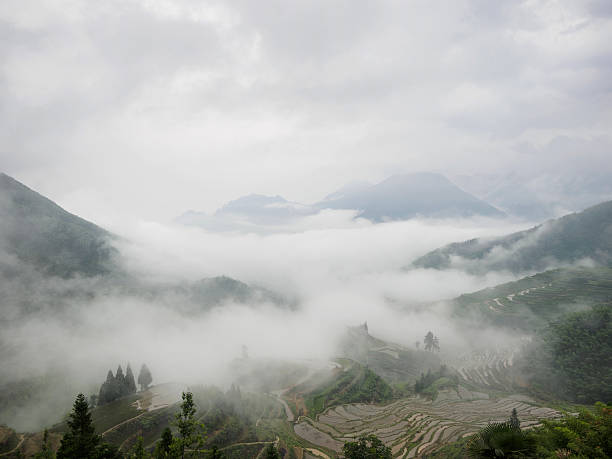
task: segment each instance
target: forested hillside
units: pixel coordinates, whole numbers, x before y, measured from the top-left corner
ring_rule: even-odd
[[[485,273],[492,270],[507,270],[516,273],[542,271],[560,264],[569,264],[587,260],[606,266],[612,265],[612,200],[589,208],[581,212],[568,215],[559,219],[549,221],[539,226],[503,237],[490,239],[474,239],[464,242],[454,243],[430,252],[414,261],[412,266],[419,268],[442,269],[455,268],[474,273]]]

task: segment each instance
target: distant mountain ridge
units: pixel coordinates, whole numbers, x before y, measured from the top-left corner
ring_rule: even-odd
[[[604,266],[612,266],[612,200],[589,208],[581,212],[570,214],[524,231],[517,232],[503,237],[488,239],[477,239],[451,244],[428,253],[413,262],[412,267],[440,269],[458,268],[475,273],[482,273],[492,270],[505,270],[513,272],[542,271],[559,264],[570,264],[588,260]]]
[[[388,220],[400,220],[418,217],[451,218],[480,216],[495,217],[504,217],[504,213],[494,207],[462,190],[441,174],[431,173],[413,173],[415,174],[394,175],[375,185],[355,187],[337,195],[315,204],[318,209],[352,209],[360,211],[359,216],[376,222]]]
[[[219,230],[251,229],[256,225],[269,225],[286,224],[297,218],[315,214],[326,209],[355,211],[357,217],[377,222],[403,220],[419,217],[430,218],[459,218],[479,216],[490,217],[505,217],[503,212],[459,188],[442,175],[434,173],[413,173],[415,174],[394,175],[379,183],[373,185],[367,182],[353,182],[328,195],[324,200],[311,205],[289,201],[280,196],[268,196],[256,194],[247,195],[229,202],[220,208],[212,215],[194,211],[187,211],[176,219],[178,223],[203,227],[214,231]]]
[[[274,292],[224,276],[205,278],[198,281],[168,284],[143,280],[123,269],[122,255],[112,244],[118,237],[110,232],[63,209],[52,201],[5,174],[0,174],[0,256],[0,281],[0,296],[5,298],[5,318],[16,318],[22,313],[35,313],[41,310],[41,301],[55,311],[60,311],[65,303],[77,298],[84,303],[91,300],[100,290],[152,300],[166,301],[170,305],[178,298],[184,299],[184,307],[175,306],[190,312],[204,311],[212,307],[229,302],[242,303],[259,303],[266,302],[278,305],[287,305],[289,301]],[[66,281],[49,284],[40,280],[56,277]],[[70,283],[71,278],[87,279],[87,282]]]

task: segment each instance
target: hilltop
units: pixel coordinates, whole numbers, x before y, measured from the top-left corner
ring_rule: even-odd
[[[326,199],[314,205],[321,209],[351,209],[359,211],[359,216],[376,222],[391,220],[401,220],[419,217],[444,218],[454,218],[480,216],[495,217],[503,217],[504,213],[494,207],[459,188],[441,174],[431,173],[413,173],[415,174],[394,175],[375,185],[361,185],[346,188],[331,195]]]
[[[118,253],[111,245],[114,235],[96,225],[66,211],[52,201],[5,174],[0,173],[0,250],[14,257],[19,261],[47,274],[65,278],[75,276],[94,276],[108,273],[117,268],[115,259]],[[3,272],[8,268],[3,262]]]
[[[612,266],[612,201],[608,201],[579,212],[555,219],[530,229],[491,239],[475,239],[451,244],[428,253],[415,261],[411,266],[419,268],[442,269],[455,268],[478,274],[493,270],[507,270],[515,273],[541,271],[560,265],[581,262],[589,262],[606,266]]]

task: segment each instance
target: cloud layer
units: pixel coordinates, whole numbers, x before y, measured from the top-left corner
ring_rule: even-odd
[[[344,1],[330,2],[139,0],[96,3],[74,0],[25,2],[8,0],[1,5],[0,161],[3,169],[81,215],[106,224],[134,215],[167,220],[190,208],[211,211],[230,199],[252,192],[283,195],[293,201],[312,202],[354,178],[377,181],[393,173],[434,169],[447,175],[517,172],[528,175],[557,174],[610,176],[611,114],[612,9],[606,0],[495,2],[464,0],[448,2]]]

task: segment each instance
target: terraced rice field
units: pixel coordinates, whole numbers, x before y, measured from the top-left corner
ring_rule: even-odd
[[[430,453],[444,444],[474,433],[490,422],[507,420],[513,408],[517,410],[523,429],[540,424],[540,420],[560,417],[561,413],[549,408],[537,406],[534,401],[524,396],[511,396],[494,400],[488,398],[487,394],[469,391],[460,386],[458,390],[441,391],[436,400],[432,401],[417,397],[404,399],[385,406],[377,405],[355,404],[338,406],[327,410],[314,420],[302,416],[294,427],[296,434],[314,444],[339,452],[346,441],[353,441],[361,435],[373,433],[392,449],[393,457],[414,458]]]

